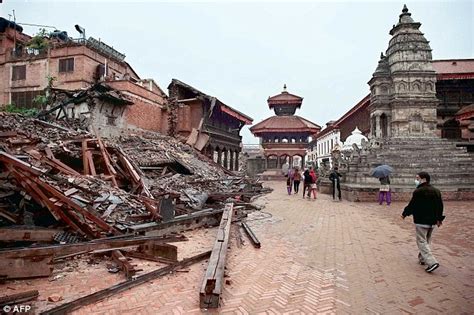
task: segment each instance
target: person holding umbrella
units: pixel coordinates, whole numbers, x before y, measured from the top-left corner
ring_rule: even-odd
[[[390,166],[386,165],[380,165],[371,171],[371,176],[377,177],[379,179],[380,183],[379,193],[378,198],[379,204],[382,205],[384,200],[386,201],[387,205],[391,205],[391,201],[390,180],[389,176],[393,171],[393,170]]]

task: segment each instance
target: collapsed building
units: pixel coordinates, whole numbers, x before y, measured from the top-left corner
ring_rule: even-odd
[[[170,96],[169,98],[153,79],[141,79],[125,59],[125,55],[101,41],[92,37],[72,39],[64,32],[54,32],[49,34],[39,34],[33,37],[23,33],[23,28],[2,18],[3,26],[0,30],[0,78],[0,105],[11,104],[22,109],[35,108],[45,110],[42,115],[55,115],[56,119],[80,121],[82,127],[94,128],[99,136],[117,136],[140,130],[153,131],[187,140],[195,148],[230,170],[238,170],[242,139],[239,133],[244,125],[251,124],[252,118],[225,104],[215,97],[206,94],[174,78],[168,87]]]

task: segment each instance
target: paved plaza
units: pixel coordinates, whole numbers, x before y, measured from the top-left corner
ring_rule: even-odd
[[[470,314],[474,308],[474,271],[472,266],[474,245],[472,205],[468,202],[446,202],[445,207],[446,220],[444,226],[434,232],[434,253],[442,266],[430,275],[418,264],[413,224],[410,216],[404,221],[399,217],[405,203],[395,203],[390,206],[368,203],[334,202],[326,195],[318,195],[317,201],[304,199],[299,195],[287,196],[285,182],[268,182],[268,186],[275,188],[272,193],[257,200],[258,204],[265,205],[264,209],[251,215],[248,222],[262,243],[262,248],[255,250],[247,240],[240,249],[233,235],[227,263],[227,280],[219,313],[226,314],[317,314]],[[177,273],[137,287],[76,311],[75,314],[199,314],[199,289],[206,266],[204,262]],[[0,289],[12,292],[9,287],[39,289],[40,295],[37,310],[43,310],[122,281],[123,275],[109,273],[100,265],[93,265],[78,272],[61,273],[62,277],[53,281],[41,279],[2,285]],[[216,229],[189,232],[190,241],[178,244],[181,258],[210,249],[213,243]],[[64,300],[58,303],[46,302],[47,296],[54,292],[63,296]],[[143,268],[149,270],[159,267],[156,263],[144,263]]]

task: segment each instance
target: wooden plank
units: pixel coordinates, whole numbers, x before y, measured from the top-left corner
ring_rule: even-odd
[[[21,160],[20,160],[15,157],[14,156],[2,151],[0,151],[0,161],[4,162],[6,164],[13,165],[11,166],[17,167],[23,170],[25,170],[38,176],[45,172],[44,171],[44,170],[38,168]]]
[[[156,256],[152,256],[144,253],[140,253],[135,251],[123,251],[126,256],[136,258],[152,261],[157,262],[168,264],[171,264],[177,262],[174,260],[172,260]]]
[[[258,248],[262,247],[261,246],[260,242],[251,229],[245,222],[242,222],[241,225],[251,241],[254,247]]]
[[[19,222],[19,218],[18,216],[13,214],[8,211],[1,208],[0,209],[0,217],[2,217],[12,222],[13,223],[18,224]]]
[[[22,303],[30,300],[35,299],[39,296],[39,294],[38,290],[29,290],[31,291],[27,291],[13,294],[0,297],[0,307],[3,308],[3,306],[8,305],[13,305]]]
[[[84,306],[97,302],[118,293],[160,277],[164,276],[178,269],[184,268],[209,257],[210,251],[197,255],[183,260],[179,262],[139,276],[132,280],[128,280],[105,289],[96,292],[64,304],[45,311],[41,313],[42,315],[65,314]]]
[[[89,175],[90,174],[89,170],[89,166],[87,154],[88,150],[87,141],[87,139],[84,139],[83,138],[81,147],[82,151],[83,170],[83,174],[85,175]]]
[[[81,252],[103,249],[115,249],[121,247],[137,246],[145,243],[148,241],[152,241],[155,243],[164,243],[184,241],[188,239],[183,236],[148,236],[132,237],[134,236],[126,238],[115,237],[93,240],[93,241],[69,244],[41,246],[35,247],[29,247],[18,249],[4,250],[0,251],[0,261],[9,258],[17,258],[35,256],[54,255],[55,257],[68,255]]]
[[[95,176],[97,175],[93,159],[92,152],[89,150],[87,150],[86,152],[87,162],[88,160],[88,165],[90,173],[90,175]]]
[[[0,228],[0,241],[23,241],[46,242],[52,242],[54,239],[54,235],[61,231],[57,229],[25,228],[16,226],[12,228]]]
[[[216,239],[202,285],[200,292],[200,308],[218,308],[220,300],[224,278],[224,270],[226,259],[226,255],[229,242],[230,231],[233,212],[233,203],[226,204],[218,231]]]
[[[105,219],[109,218],[108,217],[117,206],[117,204],[110,204],[106,210],[101,217],[101,218],[105,220]]]
[[[65,196],[69,196],[79,191],[77,188],[72,188],[64,192],[64,194]]]
[[[78,212],[89,220],[93,222],[102,229],[107,232],[121,233],[113,227],[108,225],[107,223],[100,218],[92,214],[92,213],[78,205],[53,187],[37,178],[31,178],[31,180],[41,186],[59,200]]]
[[[2,131],[4,132],[0,132],[0,137],[13,137],[18,135],[19,134],[15,131]]]
[[[0,278],[11,279],[16,279],[40,277],[47,277],[52,274],[53,266],[52,259],[53,261],[53,253],[45,253],[40,255],[36,255],[24,253],[22,256],[16,256],[2,255],[0,262]]]
[[[113,250],[112,253],[112,257],[115,262],[120,265],[121,269],[125,272],[126,278],[129,280],[133,278],[136,274],[137,270],[135,270],[134,266],[128,261],[127,257],[126,257],[122,254],[120,250]]]
[[[97,132],[96,131],[97,141],[101,154],[102,154],[104,161],[105,164],[112,181],[114,187],[119,187],[115,178],[116,172],[111,164],[108,153],[106,150],[105,146],[102,141]]]
[[[152,241],[148,241],[138,247],[137,252],[145,254],[154,257],[161,257],[166,259],[172,261],[176,262],[178,257],[177,246],[169,244],[157,243]]]

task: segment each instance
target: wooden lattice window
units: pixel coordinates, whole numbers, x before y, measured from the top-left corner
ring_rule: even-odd
[[[26,65],[22,65],[18,66],[13,66],[12,69],[12,81],[21,80],[25,80],[26,78]]]
[[[65,59],[60,59],[59,62],[59,72],[73,72],[74,70],[74,58],[67,58]]]

